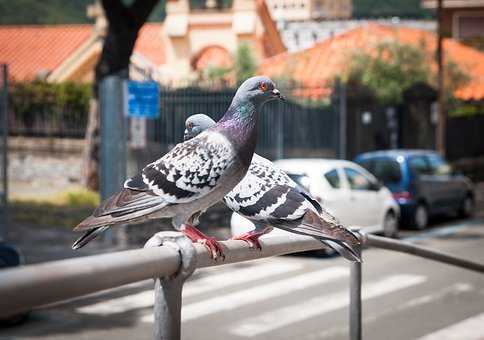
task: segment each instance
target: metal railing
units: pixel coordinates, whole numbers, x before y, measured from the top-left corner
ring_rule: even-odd
[[[250,250],[244,242],[231,240],[222,242],[225,249],[225,260],[213,260],[203,245],[192,243],[180,233],[165,232],[150,240],[152,247],[45,263],[0,271],[0,318],[8,317],[40,307],[146,279],[155,278],[154,325],[155,339],[172,340],[180,338],[182,297],[183,284],[196,268],[215,266],[323,248],[320,242],[310,237],[296,235],[292,236],[277,236],[263,240],[263,247],[261,251]],[[407,253],[479,272],[484,274],[484,265],[457,257],[404,242],[371,235],[362,235],[361,239],[364,245]],[[361,307],[361,277],[362,263],[351,263],[350,278],[350,339],[358,340],[362,338]]]

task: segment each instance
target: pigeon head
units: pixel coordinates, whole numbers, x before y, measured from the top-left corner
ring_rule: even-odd
[[[208,116],[203,114],[197,114],[189,116],[185,122],[184,140],[188,140],[196,136],[207,129],[215,125],[217,123]]]
[[[246,79],[240,86],[236,93],[234,98],[234,102],[238,103],[239,105],[245,103],[243,102],[248,102],[255,105],[256,109],[257,109],[265,103],[269,101],[277,99],[284,100],[284,98],[276,87],[274,83],[271,79],[266,76],[257,76]]]

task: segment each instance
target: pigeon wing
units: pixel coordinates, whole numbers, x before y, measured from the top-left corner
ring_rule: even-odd
[[[296,219],[302,217],[304,210],[292,217],[293,214],[305,200],[298,192],[297,184],[290,179],[285,173],[276,167],[273,163],[258,155],[254,155],[252,162],[246,175],[242,181],[228,194],[224,198],[225,204],[232,210],[250,219],[257,220],[266,220],[269,218],[287,218],[287,217]],[[289,194],[291,197],[291,204],[285,204]]]
[[[185,203],[201,198],[213,190],[217,185],[221,177],[234,160],[234,151],[231,145],[225,137],[217,133],[204,133],[193,139],[177,145],[168,153],[158,160],[148,165],[137,175],[129,179],[125,182],[123,190],[107,199],[95,210],[93,214],[77,226],[75,230],[83,230],[135,219],[158,210],[167,205]]]

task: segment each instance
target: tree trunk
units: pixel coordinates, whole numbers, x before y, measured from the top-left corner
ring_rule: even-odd
[[[145,22],[159,0],[135,0],[128,6],[124,5],[122,0],[102,0],[101,2],[108,23],[108,27],[101,54],[95,69],[95,81],[93,85],[93,99],[91,102],[85,139],[86,143],[84,158],[83,184],[93,190],[99,190],[99,177],[98,173],[100,158],[99,150],[100,136],[100,125],[98,101],[99,95],[98,90],[100,81],[106,76],[117,74],[126,79],[129,77],[129,70],[130,58],[133,51],[139,30]]]

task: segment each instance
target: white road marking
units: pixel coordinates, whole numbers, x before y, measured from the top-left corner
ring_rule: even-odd
[[[425,239],[443,237],[452,235],[462,230],[467,229],[478,227],[482,227],[482,223],[474,223],[474,221],[467,221],[463,223],[453,224],[446,226],[440,227],[419,233],[416,235],[403,238],[403,240],[410,242],[423,240]]]
[[[415,308],[417,308],[422,305],[432,303],[450,296],[455,297],[463,293],[473,291],[474,287],[470,284],[466,283],[457,283],[447,287],[446,287],[436,292],[411,299],[401,304],[381,310],[376,313],[368,315],[364,315],[363,322],[365,325],[378,320],[383,317],[388,317],[389,315],[398,313]],[[330,339],[346,334],[347,330],[347,326],[343,326],[339,325],[328,329],[303,335],[299,340],[309,340],[329,338]]]
[[[463,340],[461,339],[470,340],[480,340],[484,339],[484,313],[483,313],[476,316],[469,318],[457,323],[432,333],[420,338],[419,340]]]
[[[234,325],[229,326],[230,333],[242,337],[251,337],[272,331],[307,319],[345,307],[349,304],[349,293],[346,291],[329,295],[317,297],[298,304],[289,306],[274,310],[248,318]],[[362,298],[366,300],[380,296],[399,290],[420,284],[426,281],[426,277],[418,275],[403,274],[388,277],[379,281],[363,285]]]
[[[200,294],[219,289],[227,286],[245,283],[277,275],[299,270],[303,268],[303,264],[299,262],[280,261],[282,262],[270,263],[270,262],[245,268],[234,268],[230,271],[222,274],[212,274],[194,281],[188,281],[185,286],[183,293],[183,297],[189,297]]]
[[[183,306],[182,311],[182,321],[188,321],[216,313],[224,312],[236,309],[240,307],[256,303],[273,298],[285,295],[327,282],[348,276],[349,272],[348,268],[338,266],[299,275],[271,283],[253,287],[194,303]],[[140,318],[144,322],[153,322],[153,317],[151,314]]]
[[[253,265],[247,268],[233,269],[229,271],[225,270],[221,273],[208,275],[197,280],[187,282],[183,291],[183,297],[189,297],[227,287],[233,285],[241,284],[299,270],[303,268],[302,263],[286,261],[269,262],[258,265]],[[152,289],[141,292],[116,298],[77,308],[77,312],[88,314],[107,315],[117,313],[122,313],[130,310],[153,307],[153,291]]]

